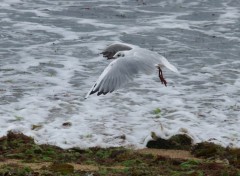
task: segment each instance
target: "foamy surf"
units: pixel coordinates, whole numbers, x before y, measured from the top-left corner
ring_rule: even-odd
[[[68,1],[30,1],[26,3],[20,0],[4,0],[0,5],[0,26],[1,30],[0,39],[0,101],[0,136],[4,135],[10,130],[19,131],[34,137],[37,142],[53,144],[66,148],[77,146],[84,148],[95,146],[107,147],[112,146],[124,146],[142,148],[151,137],[151,132],[155,132],[159,136],[167,138],[176,133],[186,133],[197,142],[209,140],[224,145],[240,146],[239,113],[240,109],[239,44],[238,28],[239,24],[239,10],[233,1],[227,3],[223,1],[214,2],[174,1],[148,2],[144,4],[134,1],[88,1],[84,2]],[[96,79],[110,62],[98,55],[98,51],[114,41],[120,41],[132,44],[158,52],[179,68],[181,75],[176,75],[165,69],[168,80],[168,87],[162,86],[156,73],[151,76],[140,75],[134,82],[112,94],[100,97],[93,96],[85,101],[84,97]],[[153,113],[156,108],[162,111],[158,114]],[[71,126],[63,126],[64,122],[70,122]]]

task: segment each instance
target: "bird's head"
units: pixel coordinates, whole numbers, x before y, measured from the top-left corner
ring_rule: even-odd
[[[113,57],[113,59],[116,59],[120,57],[124,57],[125,55],[124,51],[118,51]]]

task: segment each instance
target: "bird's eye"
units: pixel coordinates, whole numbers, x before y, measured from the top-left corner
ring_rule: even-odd
[[[120,54],[116,55],[119,57],[122,55]]]

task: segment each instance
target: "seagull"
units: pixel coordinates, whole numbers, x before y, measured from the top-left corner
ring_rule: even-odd
[[[113,60],[105,69],[85,97],[85,100],[90,95],[96,93],[98,96],[103,94],[104,95],[118,89],[123,87],[127,83],[133,80],[136,75],[141,72],[149,75],[154,72],[157,67],[158,71],[158,75],[160,79],[161,83],[167,86],[167,82],[163,76],[162,68],[165,67],[174,72],[179,73],[176,67],[169,63],[167,59],[156,52],[136,46],[131,44],[121,43],[115,43],[108,46],[100,53],[109,60]]]

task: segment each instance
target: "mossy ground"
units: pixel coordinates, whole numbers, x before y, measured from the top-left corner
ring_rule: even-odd
[[[79,175],[88,176],[86,175],[99,176],[143,176],[141,175],[150,176],[160,175],[171,176],[203,176],[207,175],[216,176],[240,176],[240,150],[238,149],[223,148],[214,144],[206,143],[196,145],[192,148],[192,152],[195,156],[204,158],[206,159],[196,159],[172,158],[156,154],[143,153],[133,150],[122,148],[109,148],[105,149],[101,148],[92,148],[84,150],[77,148],[75,148],[64,150],[58,147],[49,145],[37,145],[33,139],[22,134],[17,134],[10,131],[7,136],[0,138],[0,175],[8,176],[13,175],[45,176],[70,175],[74,176]],[[173,140],[176,136],[171,139],[171,143],[174,143]],[[178,144],[179,142],[179,138],[177,138]]]

